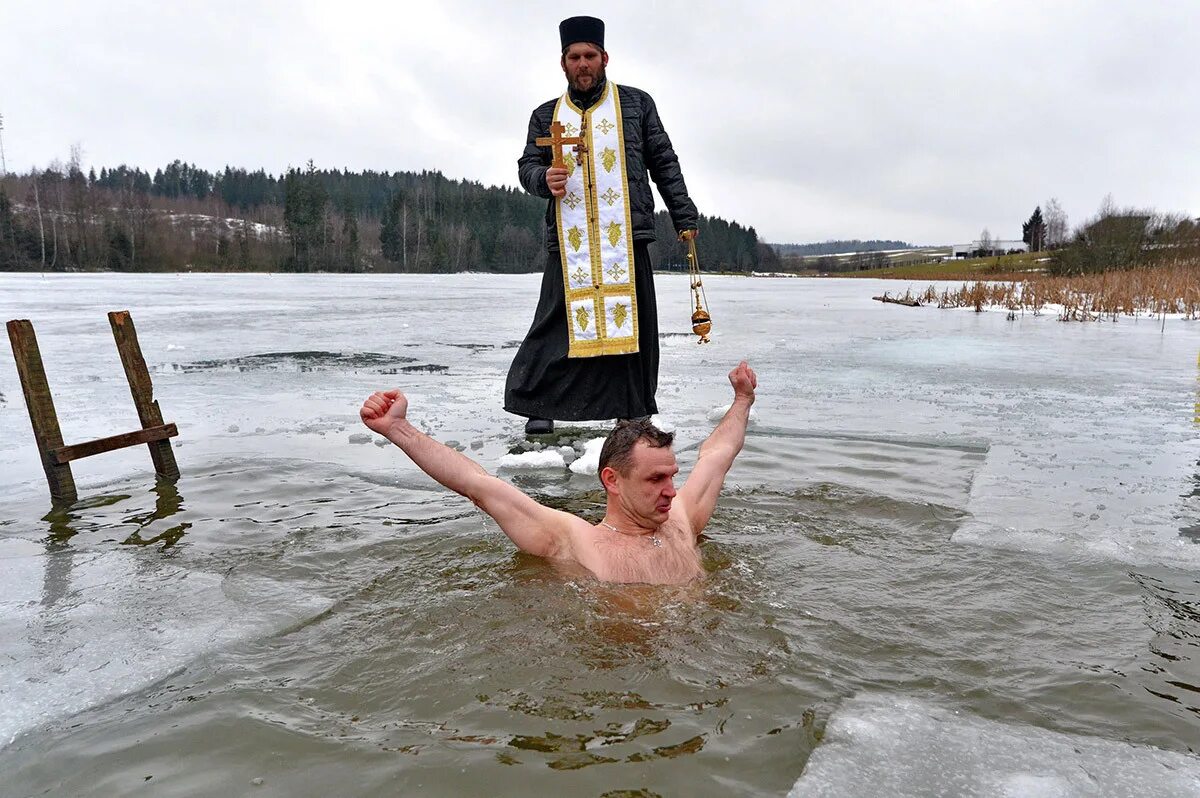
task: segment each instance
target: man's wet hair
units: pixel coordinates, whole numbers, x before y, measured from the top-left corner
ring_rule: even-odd
[[[660,448],[672,446],[674,434],[662,431],[652,424],[648,418],[620,420],[607,438],[601,450],[599,461],[599,471],[603,471],[604,467],[610,466],[623,476],[628,475],[632,462],[632,450],[638,441],[643,441],[652,448]]]

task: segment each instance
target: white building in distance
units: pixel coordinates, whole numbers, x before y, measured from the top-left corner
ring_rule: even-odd
[[[1015,252],[1028,252],[1029,246],[1024,241],[1018,240],[996,240],[990,242],[988,251],[982,253],[983,247],[979,239],[966,244],[953,245],[951,258],[964,258],[980,256],[981,251],[983,256],[1005,254]]]

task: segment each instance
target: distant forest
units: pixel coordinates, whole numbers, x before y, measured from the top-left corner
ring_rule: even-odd
[[[0,177],[0,271],[27,270],[64,271],[235,271],[450,272],[473,270],[511,273],[542,270],[545,258],[543,223],[546,201],[517,189],[449,179],[439,172],[355,172],[317,169],[312,163],[279,176],[232,167],[214,173],[177,160],[152,174],[125,165],[83,173],[76,153],[69,162],[28,174]],[[753,227],[701,215],[699,249],[703,269],[742,272],[774,268],[779,260],[771,247],[760,243]],[[652,251],[657,266],[683,268],[686,262],[667,213],[660,211],[656,219],[657,242]]]
[[[913,245],[907,242],[895,240],[869,240],[865,241],[855,239],[803,244],[776,244],[772,245],[779,256],[804,256],[825,255],[858,252],[871,252],[885,250],[913,249]]]

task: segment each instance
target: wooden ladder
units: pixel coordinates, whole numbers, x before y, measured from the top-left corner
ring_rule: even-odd
[[[73,503],[78,497],[70,465],[71,461],[106,452],[147,443],[157,477],[174,483],[180,476],[169,438],[179,435],[175,423],[164,423],[158,403],[153,397],[153,387],[129,311],[113,311],[108,317],[142,427],[135,431],[72,445],[64,444],[32,323],[28,320],[7,321],[7,328],[36,442],[54,504]]]

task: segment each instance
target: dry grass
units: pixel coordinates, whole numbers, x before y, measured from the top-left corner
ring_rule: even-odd
[[[940,293],[931,285],[919,297],[925,302],[936,301],[941,308],[971,307],[979,313],[986,307],[1003,307],[1013,314],[1027,311],[1039,316],[1049,304],[1060,306],[1059,320],[1065,321],[1116,320],[1122,316],[1132,316],[1138,313],[1181,314],[1188,319],[1200,318],[1200,262],[1181,262],[1163,266],[1068,277],[1029,275],[1010,281],[981,281],[963,284],[956,290],[947,289]]]

